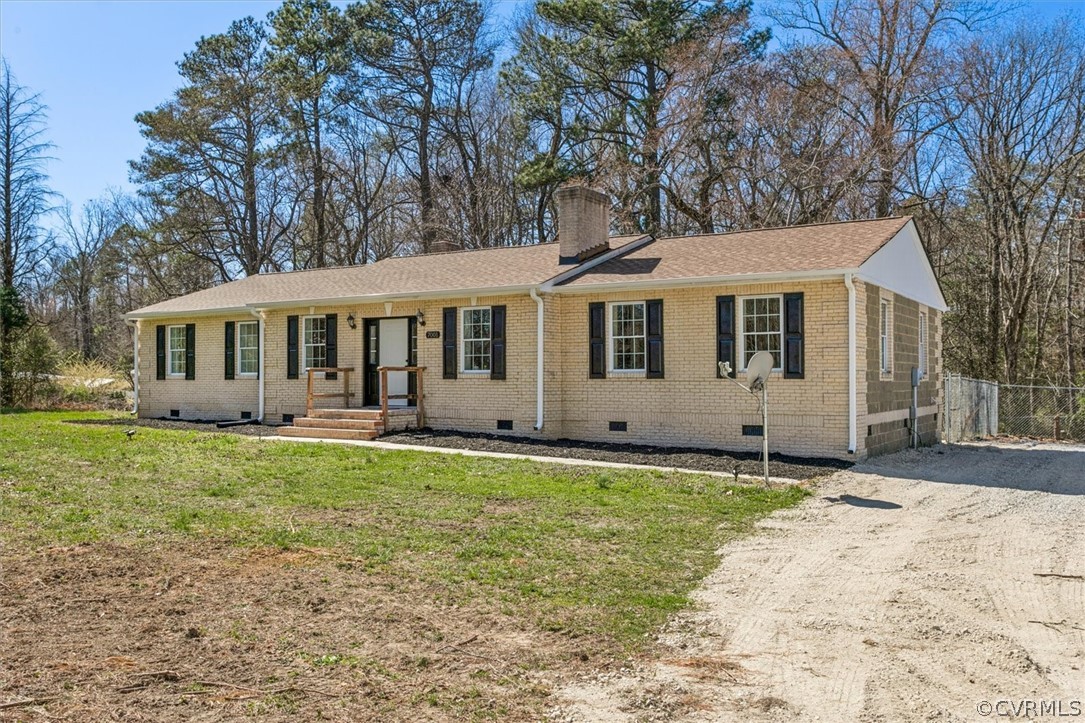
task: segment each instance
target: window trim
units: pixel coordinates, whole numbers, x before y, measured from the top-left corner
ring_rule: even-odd
[[[241,378],[258,378],[260,361],[259,357],[260,335],[259,321],[253,320],[237,321],[236,330],[236,357],[235,366],[237,376]],[[242,371],[243,358],[241,353],[243,349],[256,349],[256,364],[257,370],[254,372],[246,372]],[[252,325],[256,327],[256,347],[242,347],[242,341],[243,335],[241,329],[247,325]]]
[[[770,372],[784,372],[785,318],[784,293],[771,293],[769,294],[758,294],[739,296],[735,299],[738,306],[736,317],[738,332],[737,359],[738,371],[746,372],[745,346],[746,334],[744,321],[745,319],[745,301],[750,300],[774,298],[778,300],[779,306],[779,348],[780,366],[774,366]],[[765,335],[770,332],[760,332]]]
[[[467,312],[485,310],[489,312],[490,317],[489,321],[490,331],[489,336],[484,339],[480,338],[473,338],[469,341],[488,341],[490,345],[491,366],[492,368],[493,320],[492,305],[475,305],[477,306],[459,307],[458,329],[459,333],[458,346],[458,359],[459,373],[479,377],[489,377],[492,369],[479,370],[475,369],[467,369],[465,364],[466,358],[465,354],[467,341],[466,332],[466,318]]]
[[[310,368],[320,368],[318,367],[312,367],[308,362],[308,348],[311,346],[324,346],[325,352],[325,366],[327,358],[327,316],[322,314],[309,314],[301,317],[301,322],[299,332],[300,371],[304,371]],[[306,342],[306,332],[305,328],[307,321],[312,319],[322,319],[325,323],[325,342],[321,345],[311,345]],[[324,374],[324,372],[320,372],[317,374]]]
[[[891,316],[892,312],[890,300],[883,297],[879,299],[879,370],[882,376],[892,375]]]
[[[921,380],[928,378],[929,371],[928,354],[929,356],[928,345],[928,316],[926,310],[920,310],[918,317],[918,336],[919,334],[917,349],[918,361],[917,365],[919,370]]]
[[[647,314],[647,300],[625,300],[621,301],[612,301],[607,303],[606,335],[607,353],[607,375],[628,376],[646,376],[648,363],[647,344],[647,333],[648,329]],[[615,369],[615,352],[613,318],[613,310],[615,306],[640,306],[642,310],[642,321],[643,333],[639,336],[644,340],[643,361],[643,367],[636,369]],[[628,338],[633,339],[637,336],[622,336],[623,339]]]
[[[185,378],[187,369],[187,332],[186,325],[182,324],[178,325],[166,325],[166,369],[168,378]],[[179,329],[182,331],[182,344],[178,350],[173,345],[173,337],[172,330]],[[180,371],[174,371],[173,362],[173,352],[179,350],[181,353],[181,366]]]

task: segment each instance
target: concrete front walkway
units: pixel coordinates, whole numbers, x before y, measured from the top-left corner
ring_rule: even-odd
[[[315,443],[331,443],[386,450],[405,450],[479,457],[526,460],[537,462],[565,465],[668,472],[674,472],[712,476],[729,479],[736,478],[733,474],[716,471],[709,471],[605,461],[535,455],[531,455],[418,445],[393,443],[380,441],[348,440],[268,436],[261,439],[276,441]],[[770,482],[777,484],[795,484],[799,481],[790,478],[770,477]],[[762,482],[762,477],[739,474],[738,479],[749,482]]]

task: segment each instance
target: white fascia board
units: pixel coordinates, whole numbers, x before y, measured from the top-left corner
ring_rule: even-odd
[[[149,312],[131,312],[120,316],[124,320],[144,320],[198,317],[205,317],[239,315],[250,315],[250,306],[239,306],[237,307],[228,307],[204,310]]]
[[[582,294],[615,291],[647,290],[705,286],[727,286],[771,282],[841,280],[846,273],[856,273],[858,269],[831,269],[799,272],[777,272],[761,274],[730,275],[654,280],[647,281],[637,280],[563,286],[552,289],[553,293],[570,294]]]
[[[857,274],[858,279],[899,294],[927,306],[945,312],[948,307],[918,234],[914,221],[909,221],[897,234],[866,260],[860,267]]]
[[[441,298],[456,298],[472,296],[492,296],[526,294],[536,285],[518,285],[514,286],[443,290],[429,292],[401,294],[379,294],[344,297],[309,298],[272,302],[256,302],[242,306],[200,311],[184,311],[133,313],[122,315],[124,320],[163,318],[217,316],[236,314],[250,314],[254,311],[311,306],[330,306],[373,303],[402,300],[417,300]]]
[[[329,306],[374,303],[389,301],[403,301],[480,296],[496,296],[526,294],[537,285],[517,285],[510,286],[456,289],[414,293],[396,293],[363,295],[347,297],[332,297],[256,303],[247,306],[246,309],[266,309],[311,306]]]

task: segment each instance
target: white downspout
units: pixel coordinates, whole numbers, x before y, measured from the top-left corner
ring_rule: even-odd
[[[259,357],[258,366],[258,416],[257,421],[263,424],[265,413],[265,336],[266,314],[265,310],[261,309],[250,309],[250,313],[257,318],[259,323],[258,340],[258,353]]]
[[[537,402],[535,431],[543,430],[544,420],[544,307],[542,298],[538,295],[536,287],[532,287],[529,291],[530,297],[535,301],[537,308],[537,365],[536,374],[537,380],[536,388]]]
[[[132,414],[138,415],[139,407],[139,332],[139,320],[130,320],[125,320],[127,325],[133,330],[133,367],[132,371],[133,391],[133,405]]]
[[[856,379],[857,373],[856,350],[856,290],[854,284],[853,274],[849,272],[844,275],[844,282],[848,292],[848,433],[849,437],[848,446],[848,454],[855,454],[857,447],[857,384]]]

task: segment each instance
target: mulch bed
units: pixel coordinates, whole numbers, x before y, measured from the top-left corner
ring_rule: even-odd
[[[550,440],[488,434],[425,429],[390,433],[380,438],[387,442],[542,456],[561,457],[730,473],[758,476],[763,472],[759,453],[721,451],[699,448],[669,447],[614,443],[590,442],[564,439]],[[802,480],[829,474],[853,466],[850,462],[832,459],[810,458],[771,454],[769,460],[769,476]]]
[[[729,473],[758,476],[762,473],[760,455],[755,452],[728,452],[708,449],[578,441],[565,439],[554,440],[430,429],[396,431],[380,437],[385,442],[553,457],[561,457]],[[117,426],[232,433],[256,436],[274,436],[277,432],[276,427],[257,424],[218,428],[214,422],[165,419],[118,419],[84,420],[78,423]],[[769,468],[771,477],[803,480],[826,475],[853,466],[850,462],[834,459],[801,457],[771,454]]]

